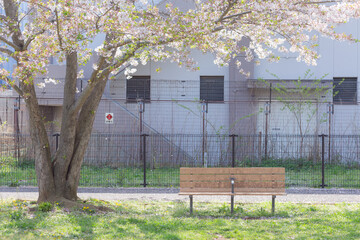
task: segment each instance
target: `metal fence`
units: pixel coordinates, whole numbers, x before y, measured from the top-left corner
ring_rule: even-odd
[[[286,187],[327,187],[360,188],[360,135],[332,135],[331,137],[324,135],[207,135],[200,134],[194,135],[186,134],[167,135],[159,134],[153,135],[97,134],[91,136],[87,151],[84,158],[80,182],[80,186],[107,187],[179,187],[179,167],[286,167]],[[34,154],[29,135],[15,135],[5,134],[0,136],[0,185],[16,186],[23,185],[36,185],[36,176],[34,166]],[[60,136],[49,136],[53,153],[56,148],[56,139]]]

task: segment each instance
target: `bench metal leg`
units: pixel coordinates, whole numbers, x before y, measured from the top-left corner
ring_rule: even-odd
[[[190,201],[190,214],[194,213],[193,212],[193,195],[189,195]]]
[[[275,201],[276,195],[272,195],[272,214],[274,214],[275,210]]]
[[[234,197],[232,194],[231,199],[231,214],[233,214],[234,210]]]

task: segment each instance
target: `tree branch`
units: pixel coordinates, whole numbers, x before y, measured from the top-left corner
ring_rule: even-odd
[[[56,23],[56,29],[58,37],[59,43],[59,45],[61,49],[63,48],[62,45],[62,37],[60,33],[59,18],[57,9],[55,9]]]
[[[11,87],[15,88],[14,89],[20,96],[24,98],[24,94],[22,90],[15,84],[13,84],[11,85],[10,83]]]
[[[24,46],[24,49],[28,49],[27,48],[36,37],[37,36],[42,34],[46,31],[44,29],[42,30],[37,33],[36,33],[27,39]]]
[[[94,70],[89,80],[89,83],[84,90],[80,96],[77,100],[72,106],[70,110],[71,111],[75,112],[79,111],[88,98],[91,94],[92,91],[96,85],[96,83],[99,82],[95,80],[102,80],[97,77],[97,76],[99,72],[99,69],[95,70]],[[103,57],[101,56],[98,62],[100,62],[99,63],[98,67],[100,68],[105,62],[105,57]]]
[[[13,48],[17,51],[21,51],[21,50],[18,46],[13,43],[9,41],[5,38],[1,36],[0,37],[0,41],[1,41],[6,44]]]
[[[246,15],[250,13],[252,13],[252,11],[247,11],[245,12],[244,12],[236,14],[230,15],[225,17],[224,16],[222,20],[231,19],[232,18],[236,18],[241,16]]]
[[[225,10],[221,15],[218,20],[215,21],[215,25],[216,24],[223,21],[225,17],[230,11],[233,6],[234,6],[237,1],[238,0],[228,0],[229,3]]]
[[[81,95],[76,102],[72,107],[73,112],[74,111],[79,111],[86,101],[87,101],[91,94],[94,88],[100,80],[101,81],[106,81],[108,76],[110,73],[110,69],[111,67],[115,68],[120,66],[129,59],[134,56],[135,52],[140,48],[144,46],[138,43],[136,47],[133,48],[131,52],[129,52],[120,60],[116,62],[116,64],[103,68],[102,67],[102,72],[99,77],[98,75],[100,71],[99,70],[104,63],[106,62],[106,58],[104,57],[100,57],[98,66],[98,70],[93,71],[93,72],[89,80],[90,84],[87,85],[87,86]]]
[[[294,3],[294,5],[305,4],[321,4],[332,3],[341,2],[338,0],[327,0],[329,1],[325,1],[311,2],[300,2]]]
[[[12,56],[13,53],[15,53],[10,50],[6,48],[2,47],[0,47],[0,52],[4,53],[10,56]]]
[[[1,76],[3,80],[4,79],[12,88],[14,88],[15,91],[22,97],[24,97],[24,92],[14,83],[11,82],[13,81],[9,78],[4,76]]]

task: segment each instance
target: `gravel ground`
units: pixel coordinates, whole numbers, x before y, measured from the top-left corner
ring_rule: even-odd
[[[80,198],[85,199],[94,198],[104,200],[129,200],[152,201],[188,201],[188,196],[178,195],[179,189],[177,188],[79,188],[78,194]],[[326,203],[330,204],[339,203],[360,203],[360,189],[324,189],[302,188],[290,188],[286,190],[287,196],[277,196],[276,201],[281,202],[308,203]],[[36,187],[19,187],[15,188],[9,187],[0,187],[0,199],[13,199],[36,200],[38,196],[38,192]],[[247,203],[271,201],[271,196],[236,196],[234,201]],[[218,201],[223,202],[230,201],[230,196],[194,196],[194,202],[201,202]]]

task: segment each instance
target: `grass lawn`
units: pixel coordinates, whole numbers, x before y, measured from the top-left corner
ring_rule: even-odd
[[[360,239],[360,204],[312,205],[308,204],[278,203],[275,215],[271,215],[271,203],[247,204],[236,203],[234,215],[230,215],[229,205],[221,203],[197,203],[194,215],[190,216],[188,212],[188,202],[128,201],[105,202],[93,199],[88,202],[94,205],[100,204],[111,208],[113,212],[103,212],[91,211],[85,207],[78,209],[65,209],[56,204],[51,211],[29,210],[35,204],[27,201],[0,201],[0,239],[169,239],[173,240],[180,239],[313,239]]]

